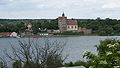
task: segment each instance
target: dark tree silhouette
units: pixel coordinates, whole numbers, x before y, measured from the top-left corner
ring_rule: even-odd
[[[7,57],[8,58],[13,61],[14,61],[13,66],[16,66],[12,68],[16,68],[17,66],[20,67],[22,66],[22,68],[56,68],[62,66],[63,63],[66,58],[65,56],[63,59],[62,54],[63,50],[65,45],[66,45],[66,41],[64,40],[65,41],[61,40],[62,41],[58,40],[52,40],[48,38],[44,38],[43,42],[42,40],[42,45],[39,41],[39,39],[33,39],[29,38],[28,41],[24,41],[18,40],[19,44],[18,48],[14,47],[16,46],[11,45],[12,49],[12,54],[9,54],[9,52],[5,52],[5,54]],[[16,64],[18,65],[15,65]]]

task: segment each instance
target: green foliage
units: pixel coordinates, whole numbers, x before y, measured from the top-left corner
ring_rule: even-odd
[[[87,67],[87,63],[83,61],[78,61],[74,63],[74,66],[83,66]]]
[[[0,32],[18,32],[16,33],[24,32],[27,27],[25,26],[23,22],[19,23],[7,23],[1,24],[4,26],[0,27]]]
[[[32,23],[33,27],[32,28],[34,33],[41,32],[42,29],[43,31],[46,27],[46,29],[52,29],[57,30],[58,28],[58,20],[56,19],[52,19],[54,20],[50,19],[49,20],[47,19],[0,19],[0,24],[4,25],[2,26],[0,26],[0,32],[15,32],[20,33],[26,31],[24,30],[28,28],[25,26],[25,23]],[[41,29],[40,31],[39,29],[40,27]]]
[[[53,20],[49,20],[45,19],[47,20],[43,19],[45,20],[37,20],[33,23],[31,24],[33,24],[33,28],[32,28],[34,33],[42,32],[42,30],[47,29],[49,30],[50,28],[52,30],[53,29],[57,30],[58,28],[58,24],[57,19]],[[40,27],[41,30],[39,30]],[[44,32],[45,32],[45,31],[44,30]]]
[[[64,64],[62,64],[63,62],[63,61],[60,56],[56,55],[52,56],[51,55],[47,57],[46,62],[42,63],[37,63],[33,61],[26,61],[23,65],[23,67],[22,67],[22,63],[20,61],[16,60],[13,64],[13,68],[55,68],[60,67]],[[43,64],[43,65],[42,66],[42,64]],[[46,65],[46,66],[45,67],[45,65]]]
[[[62,64],[63,62],[62,58],[59,56],[57,55],[51,56],[52,55],[48,56],[46,63],[47,67],[48,68],[55,68],[60,67],[64,64]]]
[[[1,61],[0,62],[0,68],[7,68],[3,65],[5,64]]]
[[[110,18],[102,19],[99,18],[95,19],[78,19],[79,26],[82,27],[90,28],[94,31],[92,32],[98,35],[106,36],[113,35],[120,35],[120,31],[119,26],[120,28],[119,24],[120,26],[120,20],[112,19],[108,19]]]
[[[78,61],[74,63],[73,62],[65,63],[64,66],[67,67],[80,66],[82,66],[89,67],[87,63],[87,62],[82,61]]]
[[[25,30],[26,29],[28,28],[24,25],[26,24],[22,22],[21,23],[17,23],[16,26],[17,31],[15,32],[21,33],[22,31],[22,34]]]
[[[100,45],[96,46],[98,53],[98,55],[96,56],[90,52],[86,51],[84,55],[84,58],[85,56],[88,60],[87,62],[89,65],[89,67],[96,68],[119,68],[120,66],[120,56],[119,58],[120,54],[120,41],[119,40],[111,39],[105,39],[107,40],[100,41]]]
[[[70,63],[65,63],[64,66],[66,67],[70,67],[74,66],[73,62],[68,62]]]
[[[37,64],[31,61],[27,61],[24,65],[23,68],[40,68],[36,66],[38,65]]]
[[[113,35],[114,30],[113,30],[112,26],[101,26],[97,32],[100,33],[98,34],[102,36],[109,35]]]
[[[1,28],[0,32],[12,32],[14,31],[20,33],[18,32],[22,32],[27,28],[22,24],[25,23],[31,23],[33,24],[33,28],[32,28],[34,33],[40,32],[42,31],[38,29],[41,28],[43,31],[46,27],[46,29],[57,30],[58,28],[58,20],[56,19],[0,19],[0,24],[4,25],[2,26],[0,26],[0,30]],[[105,19],[98,18],[96,19],[77,19],[78,23],[78,26],[81,27],[89,28],[93,30],[93,33],[99,35],[104,36],[119,35],[120,35],[120,28],[119,30],[120,26],[120,20],[107,18]]]
[[[16,60],[13,64],[13,68],[21,68],[22,66],[21,62],[18,60]]]
[[[98,55],[96,55],[92,53],[89,51],[85,51],[84,55],[82,56],[88,60],[86,62],[82,61],[78,61],[74,63],[73,62],[67,63],[66,63],[63,65],[67,67],[76,66],[83,66],[87,68],[120,68],[120,40],[112,39],[106,39],[99,42],[101,43],[97,46],[96,46],[98,53]]]

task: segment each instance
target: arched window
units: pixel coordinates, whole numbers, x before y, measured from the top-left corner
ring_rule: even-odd
[[[73,28],[73,26],[70,27]]]
[[[77,28],[77,26],[74,27]]]

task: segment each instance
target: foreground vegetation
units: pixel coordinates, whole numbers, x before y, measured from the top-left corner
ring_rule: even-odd
[[[40,27],[42,31],[43,30],[45,29],[45,28],[49,30],[57,30],[58,28],[58,20],[56,19],[0,19],[0,23],[3,25],[0,25],[0,32],[18,32],[16,33],[24,32],[27,27],[23,25],[26,23],[32,23],[33,25],[33,27],[32,28],[34,33],[41,32],[39,29]],[[98,35],[107,36],[120,35],[120,28],[119,30],[120,26],[120,20],[107,18],[105,19],[98,18],[96,19],[76,19],[78,22],[79,27],[83,27],[88,28],[93,30],[93,34]]]
[[[62,66],[64,61],[67,58],[62,56],[62,52],[64,48],[64,47],[66,44],[65,40],[63,41],[54,40],[47,38],[43,38],[45,39],[40,42],[40,40],[38,39],[28,39],[28,41],[22,40],[24,41],[18,40],[19,45],[17,47],[13,45],[11,45],[12,50],[11,52],[6,50],[5,52],[4,50],[4,55],[7,57],[0,57],[0,68],[57,68]]]
[[[0,57],[0,64],[3,64],[1,68],[11,68],[7,65],[12,65],[12,68],[57,68],[63,66],[67,67],[78,66],[83,66],[87,68],[120,68],[120,40],[114,39],[109,39],[101,40],[99,45],[96,45],[97,51],[99,53],[95,54],[94,54],[89,51],[85,51],[83,58],[86,58],[86,61],[82,61],[80,60],[76,62],[63,63],[66,58],[65,56],[63,59],[62,52],[64,50],[64,46],[66,45],[65,39],[64,41],[53,40],[46,38],[45,39],[42,44],[38,43],[36,38],[35,40],[28,39],[27,43],[26,41],[19,41],[18,39],[19,45],[20,46],[16,47],[12,45],[11,44],[12,50],[12,55],[8,50],[4,51],[4,55],[7,57]],[[3,58],[6,58],[10,60],[10,62],[7,61]],[[35,41],[37,42],[34,42]]]
[[[67,63],[65,63],[65,66],[69,66],[67,67],[72,66],[85,66],[87,68],[120,68],[120,40],[112,39],[107,39],[99,42],[101,43],[97,46],[96,46],[98,53],[97,55],[93,54],[89,51],[87,51],[85,52],[83,57],[87,59],[86,63],[85,61],[78,61],[74,63],[73,62]]]

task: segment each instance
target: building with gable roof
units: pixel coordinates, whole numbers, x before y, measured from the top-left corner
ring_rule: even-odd
[[[73,20],[68,20],[67,25],[67,31],[76,31],[74,32],[78,31],[78,25],[77,21],[72,19]]]
[[[60,32],[71,31],[78,31],[78,24],[76,20],[72,19],[67,19],[67,18],[64,13],[63,13],[61,17],[58,17],[58,25]]]
[[[67,18],[63,12],[62,16],[58,17],[58,24],[59,30],[61,33],[66,31],[79,32],[83,32],[85,34],[91,34],[92,33],[92,29],[90,29],[78,27],[78,23],[77,20],[73,19],[67,19]]]

